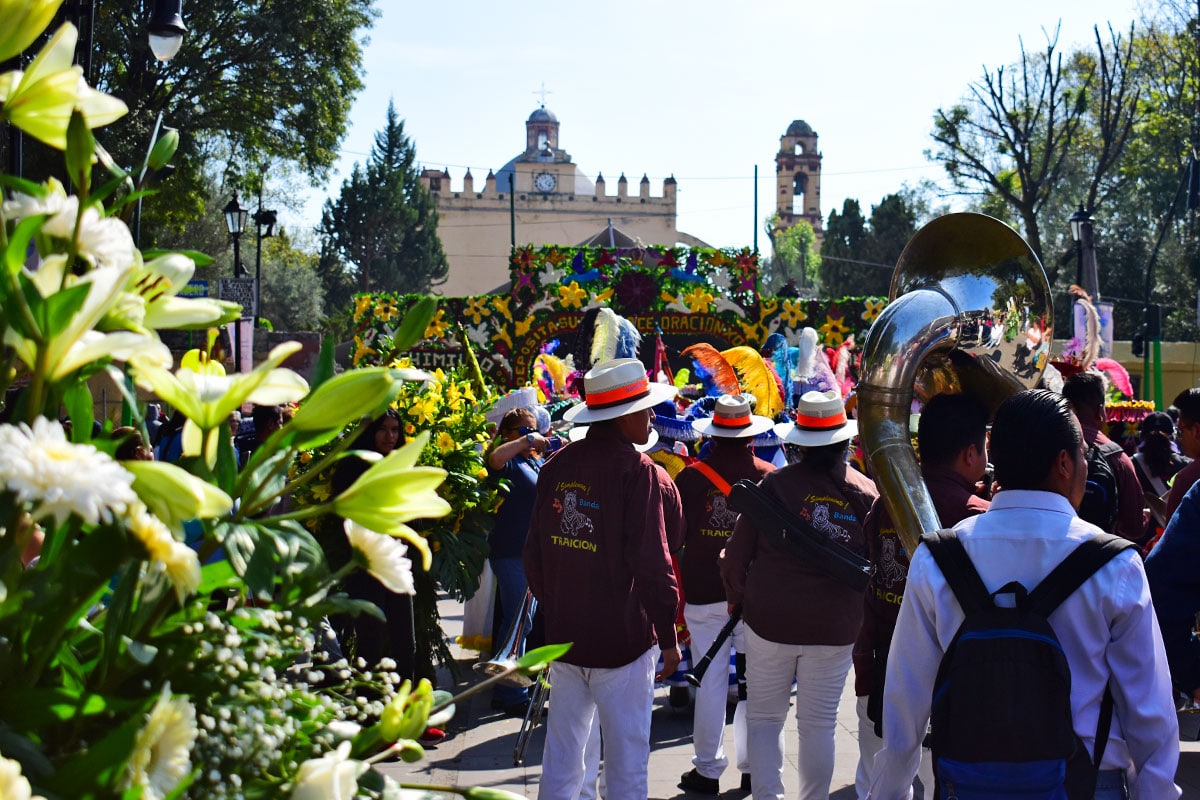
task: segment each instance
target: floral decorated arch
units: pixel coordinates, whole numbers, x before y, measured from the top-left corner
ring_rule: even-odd
[[[758,254],[748,249],[638,247],[613,249],[586,247],[519,247],[510,260],[511,285],[502,293],[459,298],[440,298],[437,314],[426,330],[426,338],[408,354],[416,367],[451,368],[464,358],[464,339],[471,346],[485,375],[500,388],[515,388],[531,380],[533,361],[546,344],[576,336],[579,324],[588,309],[605,305],[634,323],[647,341],[661,332],[672,369],[688,366],[678,352],[690,344],[704,341],[721,349],[741,345],[760,347],[771,333],[780,332],[794,343],[804,327],[813,327],[826,347],[837,348],[852,334],[859,342],[887,302],[878,297],[827,299],[762,297],[759,292]],[[389,349],[387,344],[416,295],[377,293],[356,296],[354,364],[370,365]],[[655,348],[643,346],[642,357],[649,361]]]

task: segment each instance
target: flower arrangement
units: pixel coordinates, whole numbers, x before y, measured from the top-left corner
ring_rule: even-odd
[[[383,365],[334,375],[327,365],[307,381],[283,364],[300,345],[282,344],[250,373],[230,375],[211,356],[216,327],[241,316],[235,304],[180,296],[199,254],[138,251],[122,216],[144,192],[133,171],[115,165],[92,132],[125,112],[124,103],[89,88],[71,62],[77,33],[68,23],[54,33],[26,70],[0,73],[0,120],[62,151],[73,194],[57,181],[34,182],[0,175],[7,193],[0,207],[0,329],[2,350],[0,431],[0,796],[53,798],[398,797],[402,788],[371,768],[381,758],[420,759],[419,733],[453,714],[453,698],[398,678],[389,664],[349,666],[316,631],[327,614],[374,612],[335,588],[349,570],[364,568],[394,591],[412,591],[414,559],[429,568],[433,553],[409,522],[446,517],[452,509],[437,493],[448,472],[417,461],[438,438],[427,430],[370,466],[348,492],[295,509],[281,503],[346,455],[354,433],[390,404],[422,373]],[[186,416],[179,462],[120,460],[111,420],[97,420],[87,380],[103,370],[124,388],[125,376]],[[293,418],[261,445],[239,472],[227,426],[228,415],[243,404],[299,403]],[[0,0],[0,63],[7,62],[40,37],[62,0]],[[353,560],[332,571],[304,521],[328,514],[342,517]],[[393,334],[393,347],[410,348],[436,317],[431,300],[415,303]],[[191,352],[177,364],[158,336],[160,330],[209,329],[208,347]],[[170,160],[178,140],[172,134],[153,143],[147,165],[156,168]],[[508,670],[536,671],[560,650],[529,654]],[[289,477],[288,466],[305,451],[322,454],[309,471]],[[132,392],[126,396],[135,426],[146,432]]]

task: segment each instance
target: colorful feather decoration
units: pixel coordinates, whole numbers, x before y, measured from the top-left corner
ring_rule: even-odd
[[[820,347],[816,330],[807,326],[801,331],[799,345],[795,350],[793,362],[793,393],[798,396],[808,391],[827,391],[837,388],[839,384],[825,354]]]
[[[791,407],[792,391],[791,393],[792,379],[790,349],[786,337],[782,334],[776,332],[768,336],[761,349],[762,354],[774,368],[775,373],[781,384],[781,393],[785,407]]]
[[[637,358],[641,343],[642,337],[635,324],[623,316],[617,315],[618,323],[618,334],[615,358]]]
[[[1111,383],[1124,395],[1130,398],[1134,397],[1133,389],[1128,371],[1116,360],[1109,358],[1097,358],[1094,364],[1096,368],[1106,373]]]
[[[548,353],[541,353],[534,361],[534,374],[543,391],[548,398],[554,396],[562,396],[566,391],[566,382],[570,369],[568,364],[562,359]]]
[[[620,317],[608,307],[601,307],[595,319],[590,355],[590,364],[594,366],[599,363],[617,358],[618,341],[620,336]]]
[[[753,413],[773,419],[783,408],[782,396],[774,374],[761,354],[750,346],[738,346],[720,352],[739,377],[739,381],[742,391],[753,395],[758,401]]]
[[[734,369],[720,352],[710,344],[704,343],[698,343],[688,347],[681,351],[681,355],[692,358],[697,366],[712,379],[712,387],[708,390],[711,394],[715,388],[716,394],[740,394],[741,389],[737,374]]]

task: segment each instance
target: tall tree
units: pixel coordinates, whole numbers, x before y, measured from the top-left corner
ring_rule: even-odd
[[[807,288],[809,293],[815,289],[818,281],[821,258],[815,231],[807,221],[799,220],[788,228],[779,229],[779,217],[776,213],[766,220],[765,229],[772,242],[772,255],[761,272],[765,292],[771,295],[790,283],[794,283],[802,291]]]
[[[286,230],[280,230],[276,236],[264,240],[261,297],[261,316],[269,320],[276,330],[297,331],[315,331],[319,329],[323,314],[323,295],[320,278],[317,270],[318,256],[299,247]]]
[[[321,271],[330,302],[343,302],[350,278],[355,291],[377,291],[426,292],[443,282],[449,268],[437,234],[437,213],[432,197],[422,184],[415,162],[415,149],[405,132],[393,104],[389,103],[386,126],[377,133],[365,168],[356,164],[349,179],[343,182],[338,201],[326,200],[321,223],[322,253]]]
[[[986,71],[981,80],[970,85],[966,102],[935,112],[933,138],[937,146],[931,157],[942,162],[958,192],[1000,199],[1020,219],[1026,238],[1039,257],[1043,255],[1043,214],[1071,165],[1086,167],[1085,194],[1077,199],[1091,210],[1104,194],[1132,132],[1138,99],[1132,67],[1132,32],[1124,39],[1109,29],[1109,42],[1104,44],[1096,28],[1096,54],[1077,54],[1066,63],[1057,47],[1057,26],[1042,52],[1029,53],[1022,42],[1018,64]]]
[[[884,296],[888,294],[892,272],[897,257],[916,229],[919,208],[912,199],[903,194],[892,194],[884,197],[878,205],[872,207],[870,220],[863,216],[860,205],[856,199],[845,199],[842,212],[832,211],[829,217],[821,250],[821,280],[825,296],[832,298],[847,296]]]
[[[181,143],[170,188],[155,204],[154,213],[167,214],[166,206],[192,220],[204,210],[205,172],[223,173],[236,184],[242,171],[277,158],[292,162],[313,182],[323,179],[337,158],[353,98],[362,87],[362,36],[377,15],[372,0],[209,0],[184,6],[188,32],[179,53],[167,63],[155,62],[145,35],[153,3],[96,2],[91,83],[127,102],[130,114],[100,132],[100,141],[122,166],[137,164],[145,153],[159,112],[163,112],[163,123],[181,130]],[[61,169],[61,154],[37,163],[36,147],[28,147],[26,177],[40,179]]]

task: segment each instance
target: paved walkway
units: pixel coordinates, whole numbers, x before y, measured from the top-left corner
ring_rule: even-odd
[[[534,732],[523,767],[513,767],[513,748],[521,722],[491,709],[489,693],[485,691],[469,699],[448,727],[448,739],[427,749],[427,759],[417,764],[390,763],[381,765],[383,771],[398,779],[437,785],[474,785],[500,788],[535,799],[541,770],[542,728]],[[652,746],[649,768],[649,797],[658,800],[698,800],[704,796],[687,793],[677,786],[680,775],[691,768],[691,711],[677,712],[669,707],[667,689],[661,687],[656,693],[651,732]],[[854,777],[857,761],[857,724],[851,679],[842,698],[836,735],[836,760],[830,800],[855,800]],[[1182,742],[1178,781],[1185,800],[1200,800],[1200,742]],[[785,734],[785,783],[789,796],[795,796],[797,777],[797,740],[792,716]],[[458,661],[457,692],[479,680],[471,666],[477,654],[450,646]],[[446,633],[453,638],[462,628],[462,605],[445,599],[439,604]],[[740,776],[732,765],[721,780],[723,800],[745,797],[738,787]],[[733,754],[731,727],[727,726],[725,745],[727,753]],[[441,688],[451,688],[448,672]]]

